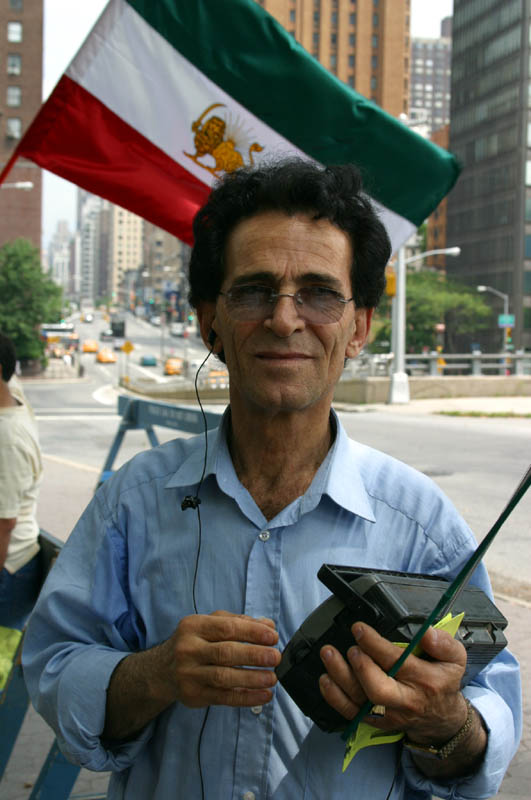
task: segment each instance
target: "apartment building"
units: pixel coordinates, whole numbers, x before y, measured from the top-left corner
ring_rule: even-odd
[[[0,6],[0,167],[4,166],[8,161],[21,137],[40,107],[42,99],[43,19],[43,0],[3,0]],[[0,246],[19,237],[28,238],[36,248],[41,248],[41,169],[27,159],[18,159],[0,190]]]

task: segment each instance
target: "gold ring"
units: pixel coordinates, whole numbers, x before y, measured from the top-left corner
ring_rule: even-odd
[[[386,709],[385,705],[373,705],[371,712],[370,712],[372,716],[384,717],[386,713]]]

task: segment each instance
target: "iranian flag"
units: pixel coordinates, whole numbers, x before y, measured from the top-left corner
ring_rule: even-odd
[[[330,74],[289,35],[285,29],[253,0],[110,0],[89,36],[24,135],[0,177],[1,182],[18,156],[27,157],[46,169],[145,218],[191,244],[193,216],[206,199],[216,178],[241,166],[277,156],[298,155],[325,164],[352,162],[361,167],[367,191],[379,209],[395,249],[420,225],[455,183],[459,170],[455,157],[424,139]]]

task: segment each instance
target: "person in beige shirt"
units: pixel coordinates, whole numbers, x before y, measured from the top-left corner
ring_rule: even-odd
[[[26,403],[23,392],[10,384],[15,369],[16,359],[15,348],[10,339],[0,333],[0,626],[22,630],[38,595],[42,581],[40,551],[38,542],[39,528],[36,518],[36,505],[42,473],[42,463],[37,431],[32,410]]]

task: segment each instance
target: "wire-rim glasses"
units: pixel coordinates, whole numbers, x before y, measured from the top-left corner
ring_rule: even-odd
[[[227,309],[232,318],[239,321],[263,321],[273,314],[278,299],[282,297],[291,297],[298,316],[309,323],[318,324],[327,324],[336,322],[342,317],[345,306],[354,298],[345,298],[338,292],[328,287],[320,286],[313,286],[303,287],[293,293],[279,293],[269,286],[257,284],[244,284],[235,286],[226,292],[219,292],[225,299]]]

